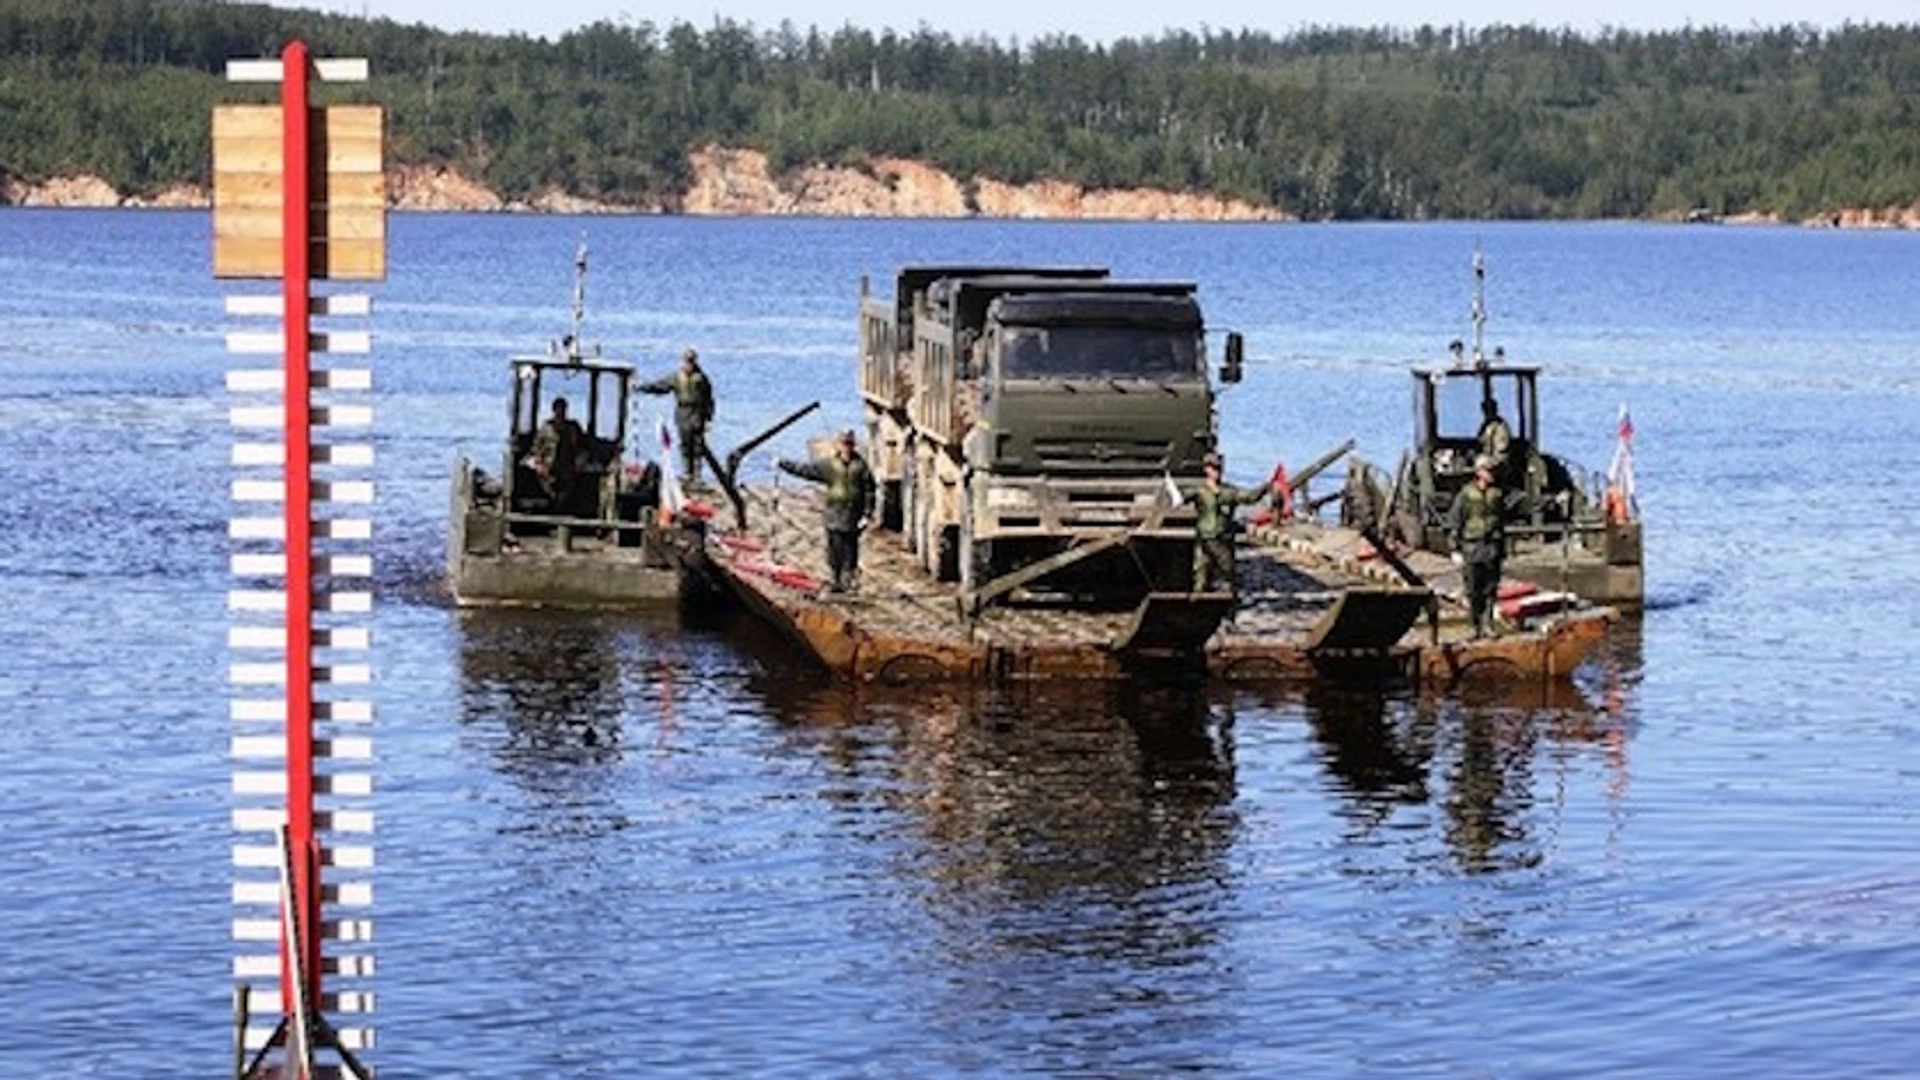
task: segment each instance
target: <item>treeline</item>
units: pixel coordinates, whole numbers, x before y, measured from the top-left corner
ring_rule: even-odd
[[[1763,209],[1798,216],[1845,206],[1882,207],[1920,202],[1920,25],[1579,33],[1526,27],[1304,30],[1280,36],[1254,32],[1178,32],[1102,45],[1057,35],[1026,42],[856,29],[597,22],[554,40],[437,31],[423,26],[207,0],[0,0],[0,170],[31,179],[90,171],[131,192],[208,179],[208,108],[250,92],[222,81],[227,58],[275,55],[290,37],[303,37],[318,55],[370,57],[376,75],[369,93],[389,107],[393,162],[448,164],[514,197],[549,187],[615,201],[671,200],[688,181],[688,150],[709,143],[765,149],[779,168],[819,161],[851,165],[880,154],[923,159],[962,177],[983,175],[1015,183],[1050,176],[1091,186],[1196,189],[1275,205],[1310,218],[1642,217],[1703,207],[1721,214]]]

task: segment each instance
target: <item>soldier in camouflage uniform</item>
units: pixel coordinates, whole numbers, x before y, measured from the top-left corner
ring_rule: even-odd
[[[573,497],[580,457],[585,447],[586,436],[580,425],[568,416],[568,400],[562,396],[552,400],[550,417],[535,434],[530,453],[531,464],[544,489],[555,512],[568,514]]]
[[[639,385],[640,392],[657,395],[672,394],[676,400],[675,420],[683,465],[681,479],[685,487],[699,484],[700,464],[705,455],[705,433],[714,413],[714,399],[711,383],[700,367],[696,350],[689,348],[683,354],[681,367],[671,375]]]
[[[1204,481],[1192,496],[1196,511],[1196,541],[1193,569],[1193,592],[1233,591],[1235,566],[1234,537],[1237,530],[1234,514],[1235,507],[1260,501],[1271,493],[1267,488],[1245,489],[1224,483],[1222,479],[1223,463],[1218,454],[1210,453],[1203,458]]]
[[[1497,403],[1490,396],[1482,401],[1483,420],[1477,436],[1479,455],[1491,460],[1496,484],[1510,484],[1514,478],[1514,467],[1517,463],[1509,460],[1512,437],[1511,430],[1500,414]]]
[[[855,434],[849,430],[840,435],[835,454],[805,463],[780,459],[775,463],[783,472],[826,485],[824,521],[831,581],[828,592],[840,593],[852,590],[857,582],[860,534],[875,510],[876,485],[870,468],[857,451]]]
[[[1472,620],[1474,638],[1485,637],[1492,629],[1493,610],[1505,555],[1504,533],[1507,511],[1506,498],[1495,484],[1495,461],[1483,454],[1475,460],[1474,479],[1457,496],[1451,509],[1450,522],[1455,564],[1462,567]]]

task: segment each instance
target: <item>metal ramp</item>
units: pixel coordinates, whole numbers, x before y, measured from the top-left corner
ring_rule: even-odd
[[[1428,609],[1434,596],[1428,589],[1351,588],[1343,592],[1309,632],[1303,647],[1309,652],[1344,652],[1383,651],[1395,645]]]
[[[1229,593],[1191,593],[1157,592],[1148,595],[1137,608],[1117,647],[1124,652],[1162,654],[1194,653],[1199,651],[1234,607],[1234,596]]]

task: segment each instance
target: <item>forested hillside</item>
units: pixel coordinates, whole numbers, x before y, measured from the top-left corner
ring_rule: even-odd
[[[376,74],[369,93],[389,106],[394,162],[447,164],[511,196],[550,186],[609,201],[668,201],[685,188],[689,149],[708,144],[764,149],[778,166],[859,162],[872,153],[922,159],[957,175],[1020,182],[1048,176],[1096,187],[1165,187],[1247,198],[1311,218],[1628,217],[1706,207],[1720,214],[1756,210],[1799,216],[1844,206],[1879,207],[1920,202],[1920,26],[1616,32],[1595,36],[1528,27],[1306,30],[1290,34],[1183,32],[1098,46],[1067,36],[1020,42],[858,29],[596,23],[553,41],[438,31],[421,26],[204,0],[0,0],[0,172],[33,179],[89,172],[133,193],[207,179],[209,106],[263,91],[223,83],[228,57],[275,55],[289,37],[304,36],[317,55],[368,56]]]

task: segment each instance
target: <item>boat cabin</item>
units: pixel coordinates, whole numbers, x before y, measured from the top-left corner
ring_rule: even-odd
[[[635,368],[580,348],[586,262],[584,244],[575,261],[576,279],[570,331],[540,354],[511,356],[508,425],[499,475],[490,475],[463,454],[456,459],[451,484],[447,581],[454,601],[461,606],[612,607],[677,600],[689,586],[703,558],[704,524],[693,518],[665,519],[661,513],[660,465],[648,460],[626,461]],[[556,406],[565,399],[565,423],[556,423]]]
[[[1470,481],[1488,401],[1492,403],[1511,433],[1507,474],[1497,479],[1502,487],[1512,489],[1528,486],[1531,462],[1539,447],[1538,367],[1483,361],[1468,365],[1414,370],[1414,442],[1417,465],[1431,481],[1422,484],[1424,491],[1444,493],[1443,504]]]
[[[634,368],[627,364],[558,349],[547,357],[516,357],[511,360],[513,382],[509,432],[503,473],[506,500],[512,514],[607,521],[616,517],[615,497],[623,465],[623,452],[629,421]],[[563,449],[572,459],[553,475],[545,475],[537,453],[540,431],[554,415],[554,403],[565,400],[567,417],[578,425],[584,437],[578,446]]]

